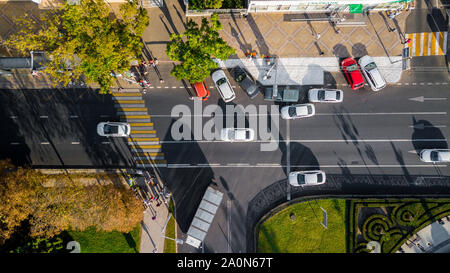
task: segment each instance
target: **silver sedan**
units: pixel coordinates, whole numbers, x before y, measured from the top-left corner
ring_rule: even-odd
[[[343,100],[343,91],[336,89],[325,89],[313,88],[315,89],[310,89],[308,92],[308,98],[310,102],[329,103],[335,103],[342,102]]]
[[[100,136],[113,137],[126,137],[130,135],[131,127],[128,123],[118,122],[100,122],[97,126],[97,132]]]
[[[281,108],[280,112],[283,119],[294,119],[308,117],[315,115],[315,108],[313,104],[309,103],[307,104],[303,104],[284,106],[286,107]]]
[[[313,170],[309,171],[298,171],[289,173],[289,181],[290,185],[295,186],[307,186],[324,184],[326,180],[326,176],[324,171],[319,170]]]

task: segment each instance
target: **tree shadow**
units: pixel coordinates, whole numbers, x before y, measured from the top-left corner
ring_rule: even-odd
[[[133,249],[135,253],[136,253],[140,252],[136,249],[136,243],[134,239],[133,238],[130,233],[122,233],[122,234],[126,240],[129,247]]]

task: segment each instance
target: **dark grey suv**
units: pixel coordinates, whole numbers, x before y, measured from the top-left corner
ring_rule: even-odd
[[[234,79],[248,95],[251,99],[252,99],[257,96],[259,92],[259,88],[257,84],[256,84],[254,80],[249,73],[242,68],[238,66],[234,68],[233,68],[231,72],[232,75]]]

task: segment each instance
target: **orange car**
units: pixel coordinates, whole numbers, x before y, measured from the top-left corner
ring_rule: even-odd
[[[198,82],[200,83],[196,83],[192,84],[192,86],[195,91],[197,97],[202,99],[202,101],[206,101],[210,95],[210,92],[207,87],[205,83],[206,82]]]

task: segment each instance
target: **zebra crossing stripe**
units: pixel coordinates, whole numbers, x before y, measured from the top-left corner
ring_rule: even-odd
[[[436,33],[432,33],[431,38],[431,45],[430,52],[431,50],[431,55],[437,55],[436,39]]]
[[[428,33],[411,33],[407,34],[407,38],[411,39],[408,45],[410,52],[410,56],[425,56],[442,55],[446,55],[447,51],[447,45],[448,32],[430,32]]]
[[[446,55],[447,53],[447,46],[448,32],[444,32],[443,35],[444,36],[443,39],[444,37],[443,42],[443,47],[442,45],[443,51],[443,55]]]

